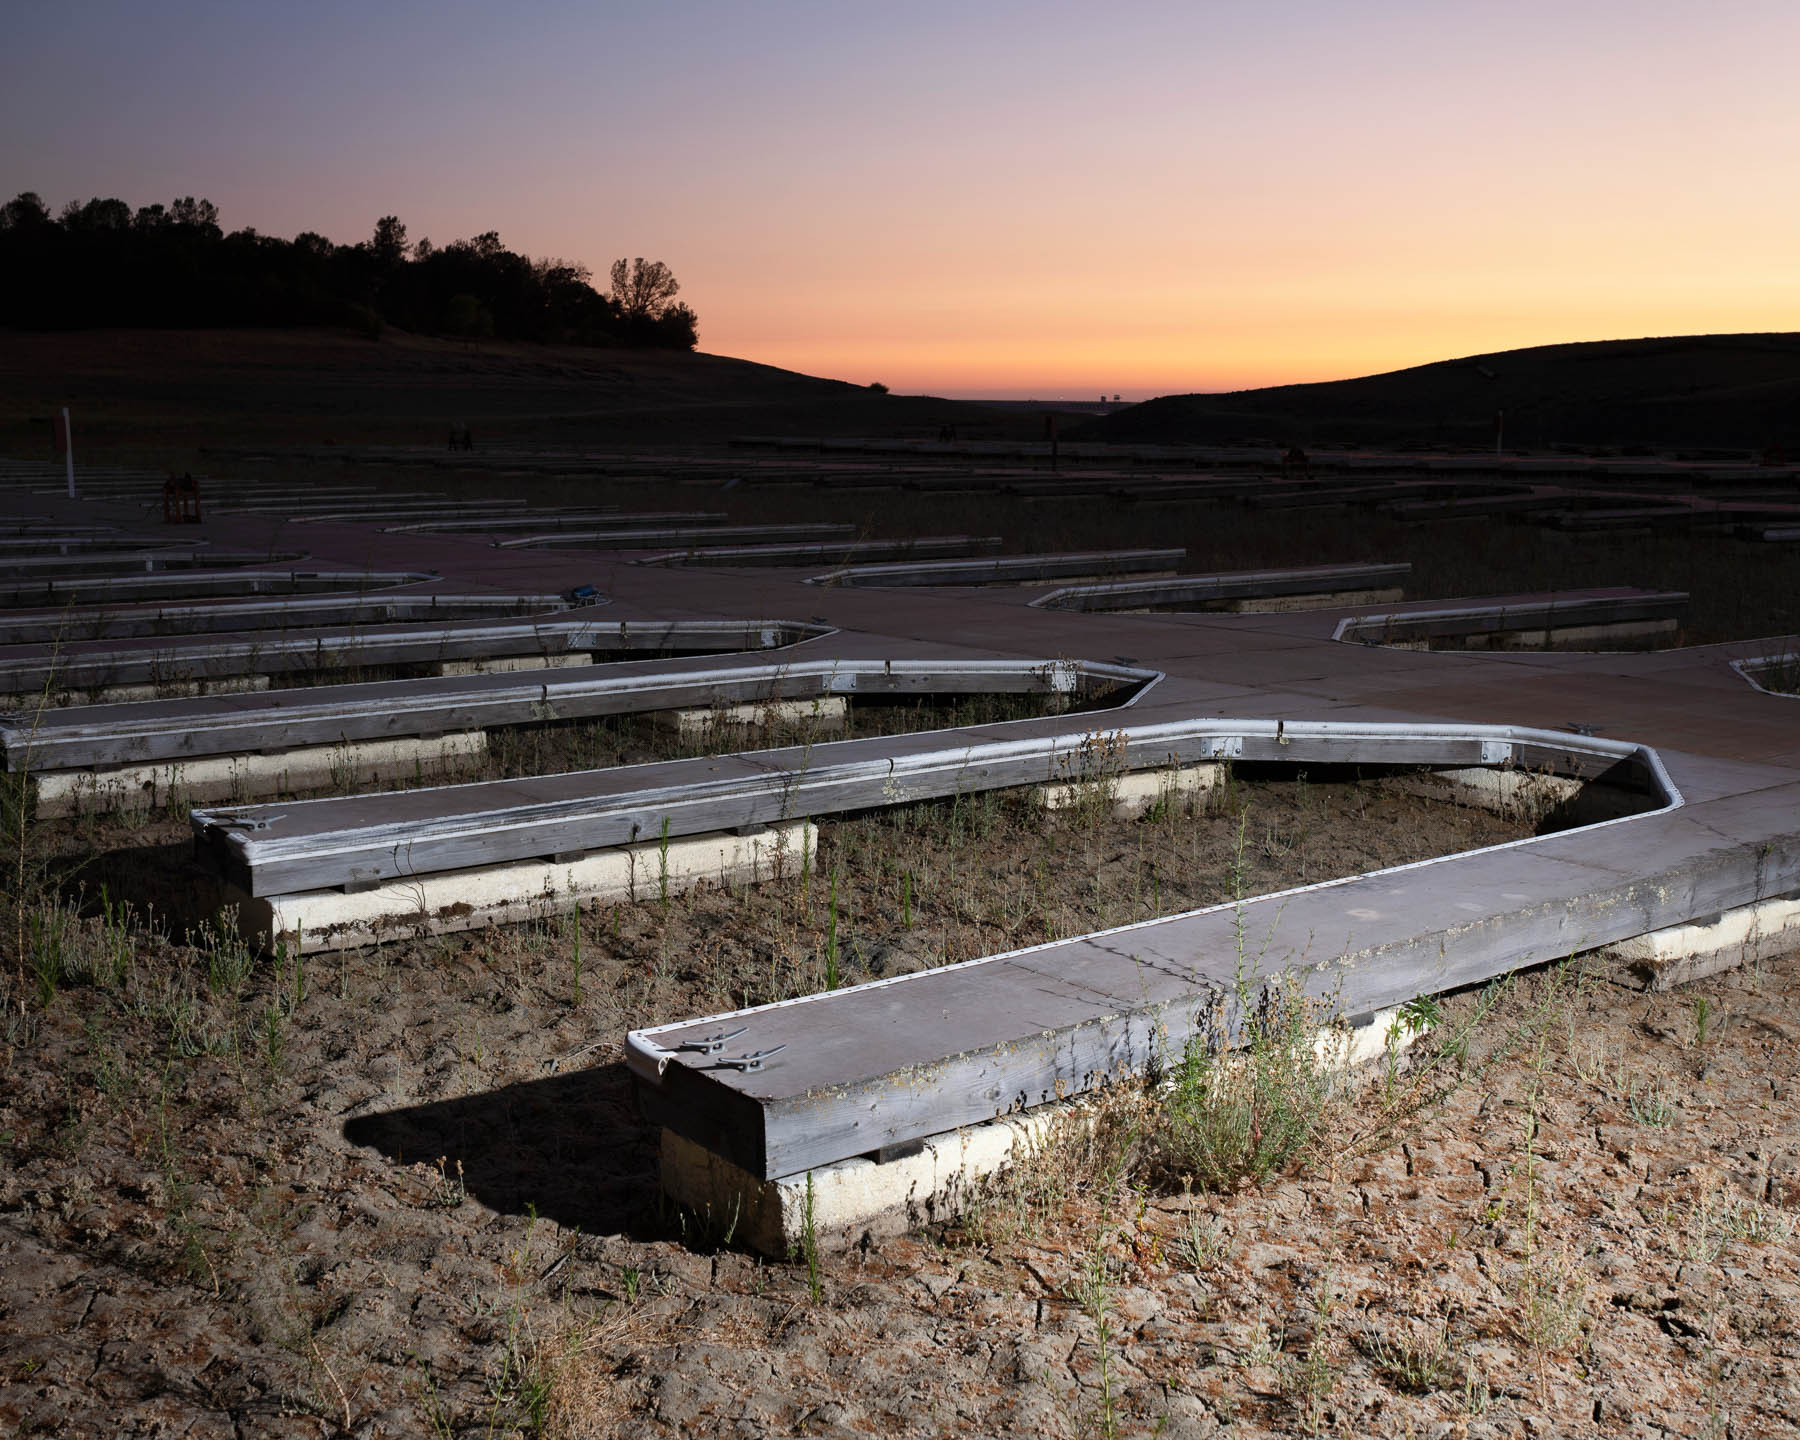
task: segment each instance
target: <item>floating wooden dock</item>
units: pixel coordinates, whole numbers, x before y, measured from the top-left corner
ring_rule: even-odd
[[[1410,563],[1390,563],[1229,572],[1060,588],[1033,600],[1031,605],[1048,609],[1087,612],[1173,610],[1226,610],[1243,613],[1276,608],[1323,608],[1373,599],[1398,600],[1411,569]]]
[[[1127,613],[1098,604],[1076,621],[1046,595],[1061,579],[1179,569],[1181,550],[863,566],[815,581],[702,566],[609,566],[607,620],[639,625],[760,615],[803,615],[808,638],[786,663],[718,656],[570,671],[462,677],[69,711],[41,717],[30,750],[53,765],[166,763],[185,754],[461,735],[489,724],[760,698],[913,693],[1090,683],[1137,687],[1122,709],[561,775],[270,805],[208,805],[192,814],[197,847],[275,928],[306,925],[306,907],[332,897],[336,943],[360,943],[470,911],[498,921],[568,897],[627,894],[648,873],[758,877],[808,845],[814,817],[982,788],[1095,784],[1225,763],[1424,767],[1477,791],[1547,775],[1610,818],[1535,838],[789,1002],[640,1030],[626,1044],[644,1099],[667,1129],[670,1189],[692,1199],[683,1168],[697,1155],[712,1176],[746,1188],[898,1163],[895,1152],[1019,1115],[1165,1058],[1189,1037],[1230,1038],[1244,962],[1360,1013],[1602,945],[1630,942],[1655,955],[1791,922],[1800,883],[1800,710],[1772,684],[1800,637],[1780,636],[1695,650],[1412,649],[1343,640],[1435,639],[1674,623],[1681,597],[1640,593],[1338,606],[1286,613]],[[1030,447],[960,445],[939,451],[907,441],[775,443],[730,459],[515,451],[483,457],[483,469],[715,485],[748,473],[770,483],[1003,485],[991,464],[1034,486],[1048,457]],[[1463,479],[1516,493],[1398,501],[1408,506],[1555,508],[1577,489],[1620,497],[1719,494],[1792,479],[1743,467],[1593,463],[1585,457],[1313,457],[1371,506],[1406,492],[1364,478]],[[629,530],[544,527],[481,547],[480,531],[381,535],[383,562],[413,588],[561,593],[591,582],[593,559],[561,544],[614,546]],[[1249,492],[1279,455],[1142,446],[1107,462],[1227,482],[1206,493]],[[356,592],[384,583],[358,570],[373,537],[349,524],[319,527],[318,569],[267,593],[298,594],[328,573]],[[195,537],[242,551],[265,520],[211,519]],[[119,476],[119,500],[81,518],[119,521],[133,478]],[[382,463],[445,464],[428,452],[381,451]],[[698,527],[662,549],[717,543],[720,531]],[[403,923],[394,911],[409,892],[426,898]],[[1266,582],[1304,587],[1330,583],[1313,574]],[[1079,482],[1135,483],[1123,469]]]
[[[987,558],[847,566],[811,577],[808,582],[818,586],[876,588],[1025,585],[1061,579],[1090,578],[1173,571],[1185,557],[1185,549],[1137,549],[1127,550],[998,556]]]

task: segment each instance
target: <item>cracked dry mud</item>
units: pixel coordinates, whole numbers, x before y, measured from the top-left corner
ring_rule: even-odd
[[[855,980],[1189,906],[1514,837],[1519,826],[1378,785],[1244,781],[1212,812],[1125,823],[1072,814],[1045,820],[1008,801],[962,801],[825,826],[817,871],[735,894],[710,891],[585,914],[578,952],[568,921],[233,971],[227,962],[139,931],[128,963],[50,997],[9,974],[0,1071],[0,1432],[72,1436],[757,1435],[1780,1435],[1800,1416],[1800,1094],[1800,955],[1656,994],[1606,961],[1572,962],[1522,977],[1470,1037],[1467,1079],[1395,1144],[1227,1194],[1186,1194],[1063,1146],[1023,1168],[959,1225],[819,1256],[770,1263],[704,1234],[655,1198],[655,1138],[638,1119],[618,1046],[625,1028],[814,987],[824,970],[834,892],[843,978]],[[1479,1002],[1467,994],[1444,1002],[1446,1028]]]

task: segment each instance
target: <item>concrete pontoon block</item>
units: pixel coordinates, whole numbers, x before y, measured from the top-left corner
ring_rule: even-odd
[[[270,897],[253,897],[228,886],[227,903],[237,905],[241,932],[269,943],[278,938],[304,953],[352,948],[406,937],[458,932],[568,913],[572,905],[623,902],[682,892],[704,884],[745,884],[797,873],[816,856],[817,827],[803,820],[736,833],[721,832],[607,848],[573,859],[549,859],[420,876],[362,891],[322,890]]]
[[[1401,587],[1246,597],[1229,602],[1224,608],[1228,613],[1243,614],[1292,613],[1372,603],[1391,603],[1403,601],[1405,592]]]
[[[567,653],[495,657],[470,660],[443,661],[436,668],[438,674],[445,677],[501,673],[511,673],[550,668],[576,668],[593,664],[592,655],[586,652]]]
[[[1635,966],[1650,990],[1664,990],[1745,964],[1753,964],[1800,947],[1800,897],[1782,897],[1728,910],[1709,920],[1664,928],[1610,946],[1602,953]]]
[[[435,737],[348,741],[271,753],[199,757],[185,761],[73,771],[40,772],[35,778],[37,815],[54,819],[83,811],[105,812],[178,803],[193,804],[244,800],[330,786],[348,787],[427,776],[434,777],[481,762],[487,752],[486,732],[475,730]]]
[[[671,730],[684,738],[698,738],[720,731],[758,729],[776,731],[787,729],[841,731],[847,723],[848,703],[843,696],[824,696],[809,700],[788,700],[652,712],[653,719],[659,728]]]
[[[1035,787],[1034,798],[1048,810],[1076,809],[1088,805],[1104,805],[1114,819],[1139,818],[1162,804],[1189,800],[1208,794],[1223,782],[1224,767],[1216,762],[1139,771]]]
[[[1536,824],[1554,816],[1562,826],[1587,825],[1638,813],[1656,803],[1652,798],[1625,788],[1535,770],[1499,767],[1468,767],[1433,772],[1439,780],[1448,781],[1458,802],[1509,818]],[[1387,782],[1417,791],[1401,779]]]

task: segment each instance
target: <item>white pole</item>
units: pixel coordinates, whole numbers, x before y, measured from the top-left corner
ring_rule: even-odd
[[[68,407],[63,407],[62,412],[67,484],[67,495],[70,500],[76,499],[72,439],[72,432],[70,426],[70,413]]]

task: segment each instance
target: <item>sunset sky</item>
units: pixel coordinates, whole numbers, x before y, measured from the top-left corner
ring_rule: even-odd
[[[1800,6],[1795,0],[1313,3],[887,3],[433,4],[55,3],[11,11],[0,66],[0,189],[39,191],[50,204],[114,194],[135,205],[192,193],[217,202],[226,228],[360,240],[386,212],[439,243],[494,228],[510,248],[584,261],[601,279],[615,255],[666,260],[700,318],[701,349],[905,391],[997,396],[1138,396],[1339,377],[1519,345],[1655,334],[1800,329]]]

